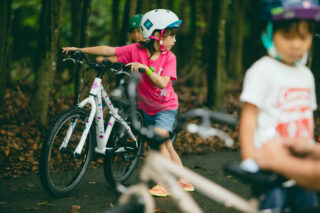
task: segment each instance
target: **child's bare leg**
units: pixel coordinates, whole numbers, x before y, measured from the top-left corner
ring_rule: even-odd
[[[165,157],[182,166],[182,163],[180,158],[174,148],[171,140],[169,140],[165,142],[160,146],[160,153]],[[155,131],[159,134],[164,137],[169,137],[169,132],[166,130],[159,128],[155,128]]]
[[[166,158],[171,160],[171,157],[169,152],[166,147],[165,143],[164,143],[160,145],[160,154]]]
[[[182,162],[179,156],[175,150],[174,148],[171,140],[169,140],[165,142],[166,149],[167,149],[170,155],[171,160],[179,165],[183,166],[182,165]]]

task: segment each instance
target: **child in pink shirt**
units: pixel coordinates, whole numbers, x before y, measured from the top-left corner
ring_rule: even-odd
[[[150,65],[155,70],[153,75],[156,74],[161,77],[163,76],[168,77],[169,80],[165,88],[161,88],[161,85],[155,85],[152,81],[152,77],[148,76],[146,73],[142,74],[142,78],[137,88],[139,96],[139,108],[149,115],[154,115],[161,111],[172,110],[178,109],[178,98],[172,87],[172,80],[176,80],[176,57],[171,51],[167,51],[163,54],[159,53],[158,58],[152,59],[149,57],[147,49],[144,49],[142,45],[138,43],[135,44],[133,44],[121,47],[116,47],[115,51],[119,62],[125,63],[127,64],[133,61],[135,62],[130,64],[135,64],[139,63],[149,66],[143,68],[149,70]]]
[[[172,132],[178,110],[178,98],[172,87],[172,80],[176,80],[176,56],[170,51],[176,42],[175,35],[177,28],[180,27],[182,21],[178,19],[175,13],[165,9],[157,9],[147,12],[142,18],[140,28],[144,41],[142,42],[121,47],[100,46],[84,48],[80,48],[81,51],[87,54],[110,56],[117,56],[119,62],[126,63],[128,66],[131,65],[131,71],[137,72],[139,68],[143,68],[147,71],[142,74],[142,79],[137,88],[139,96],[138,102],[139,108],[143,111],[145,124],[154,126],[156,132],[164,137],[169,137],[169,132]],[[181,160],[174,148],[170,139],[160,146],[160,153],[165,157],[182,166]],[[150,190],[151,195],[164,197],[169,195],[168,191],[160,184],[158,184]],[[187,191],[194,191],[193,186],[180,179],[179,181],[182,187]],[[62,52],[79,49],[74,47],[65,47]]]

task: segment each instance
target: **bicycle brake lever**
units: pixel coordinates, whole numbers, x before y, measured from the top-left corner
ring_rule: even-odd
[[[64,61],[63,62],[67,61],[71,61],[76,64],[77,63],[83,64],[83,61],[78,60],[71,58],[66,58],[62,60]]]
[[[124,74],[130,77],[130,74],[122,69],[120,70],[111,68],[111,71],[117,74],[117,75],[120,74]]]

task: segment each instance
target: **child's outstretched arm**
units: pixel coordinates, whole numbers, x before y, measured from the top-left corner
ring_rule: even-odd
[[[240,121],[240,134],[239,136],[241,148],[241,155],[243,160],[254,157],[253,156],[254,150],[254,133],[257,126],[257,117],[259,110],[256,106],[247,102],[245,102],[242,108],[241,116]]]
[[[79,49],[80,50],[84,53],[94,55],[112,56],[115,56],[115,47],[105,46],[96,46],[94,47],[87,47],[83,48],[71,47],[66,47],[62,48],[62,52],[68,54],[69,51],[71,50],[75,50]]]

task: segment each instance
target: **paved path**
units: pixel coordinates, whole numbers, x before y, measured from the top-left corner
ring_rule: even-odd
[[[0,179],[0,213],[7,213],[26,212],[57,213],[72,212],[72,206],[75,205],[81,208],[76,212],[97,213],[101,213],[111,206],[116,204],[119,195],[116,190],[110,187],[104,178],[102,168],[96,169],[89,169],[84,179],[75,191],[65,198],[55,198],[49,195],[42,189],[38,176],[29,176],[21,178],[11,179]],[[241,183],[233,177],[224,174],[221,170],[222,166],[227,162],[234,162],[239,161],[239,153],[232,151],[217,151],[217,152],[201,155],[184,155],[182,158],[184,165],[192,169],[196,172],[237,193],[248,197],[249,191],[248,186]],[[235,211],[225,208],[221,205],[209,199],[195,191],[192,195],[204,211],[209,213],[214,212],[221,212],[226,213]],[[157,212],[172,212],[170,213],[180,212],[175,206],[172,200],[168,198],[156,198]],[[128,185],[137,182],[137,171],[129,180]]]

